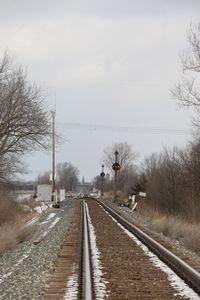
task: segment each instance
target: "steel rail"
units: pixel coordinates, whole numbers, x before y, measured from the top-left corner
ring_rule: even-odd
[[[84,227],[83,232],[83,278],[83,299],[92,300],[92,278],[90,262],[90,248],[89,235],[88,218],[88,214],[87,207],[84,201],[83,202],[83,223]]]
[[[122,225],[128,230],[132,233],[144,244],[155,254],[165,263],[180,277],[192,288],[200,295],[200,273],[198,272],[174,254],[172,253],[152,238],[150,237],[137,227],[126,220],[114,211],[104,203],[99,200],[97,200],[100,205],[113,217]]]

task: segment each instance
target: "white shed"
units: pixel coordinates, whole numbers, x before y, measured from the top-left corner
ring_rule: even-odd
[[[49,184],[42,184],[37,186],[37,199],[40,201],[51,201],[52,197],[52,186]]]

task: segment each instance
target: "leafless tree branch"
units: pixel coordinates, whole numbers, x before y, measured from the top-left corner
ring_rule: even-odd
[[[196,24],[192,24],[189,29],[187,35],[187,39],[189,46],[189,50],[185,51],[180,55],[180,59],[184,76],[182,78],[181,82],[175,85],[171,92],[173,98],[179,101],[181,105],[186,106],[199,106],[200,104],[200,46],[200,23]]]
[[[36,150],[47,147],[48,143],[48,139],[50,132],[50,122],[48,113],[44,106],[44,97],[41,89],[34,85],[29,84],[26,78],[26,74],[21,67],[15,67],[11,65],[10,58],[6,52],[4,56],[0,61],[0,157],[1,161],[8,164],[9,158],[15,159],[17,161],[20,156],[28,151]],[[16,165],[20,165],[17,162]],[[8,172],[9,174],[9,167]]]

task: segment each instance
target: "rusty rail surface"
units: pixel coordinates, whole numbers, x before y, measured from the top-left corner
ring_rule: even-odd
[[[82,290],[83,299],[92,300],[92,276],[90,260],[90,242],[89,235],[88,220],[88,216],[87,207],[84,201],[83,204],[83,250],[83,265],[82,286],[83,292]]]
[[[198,272],[178,257],[172,253],[160,244],[146,234],[141,230],[126,220],[114,211],[104,203],[99,200],[93,199],[95,200],[113,217],[122,225],[128,230],[132,233],[144,244],[155,254],[165,263],[180,277],[192,288],[200,295],[200,273]]]

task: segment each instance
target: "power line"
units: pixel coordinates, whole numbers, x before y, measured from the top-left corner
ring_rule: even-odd
[[[155,127],[157,128],[149,127],[140,127],[120,126],[109,125],[99,124],[91,124],[81,123],[61,122],[57,122],[57,125],[59,125],[67,127],[67,129],[79,130],[83,130],[100,131],[98,130],[105,131],[119,131],[131,133],[136,134],[158,134],[187,135],[191,134],[191,131],[187,129],[177,128],[167,128]]]

